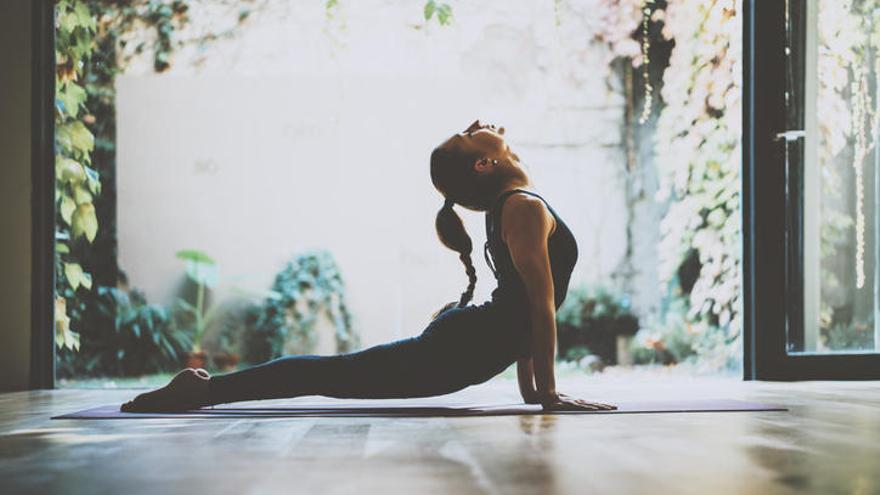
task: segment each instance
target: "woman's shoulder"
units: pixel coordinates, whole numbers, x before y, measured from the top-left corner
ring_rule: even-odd
[[[501,212],[502,222],[502,235],[512,229],[522,229],[552,231],[555,227],[555,218],[544,200],[535,194],[524,191],[516,191],[511,193],[505,202],[500,206],[504,207]]]

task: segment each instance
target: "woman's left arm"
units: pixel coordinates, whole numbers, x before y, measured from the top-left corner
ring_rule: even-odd
[[[540,401],[545,402],[556,397],[554,362],[556,347],[556,336],[554,290],[547,241],[554,224],[553,218],[540,199],[524,195],[514,195],[508,200],[508,204],[502,211],[502,236],[508,248],[514,265],[525,287],[530,318],[531,336],[531,353],[534,382],[537,396]],[[526,381],[524,376],[519,383]]]
[[[536,404],[540,403],[534,383],[534,372],[531,358],[520,358],[517,362],[517,376],[520,393],[525,403],[532,404]]]

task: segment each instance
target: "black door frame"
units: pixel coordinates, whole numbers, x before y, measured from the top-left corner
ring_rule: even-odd
[[[785,142],[776,140],[776,135],[786,131],[785,83],[786,51],[785,11],[787,2],[779,1],[745,0],[743,24],[743,158],[742,177],[744,325],[744,379],[750,380],[875,379],[880,379],[880,354],[834,354],[820,355],[788,354],[786,350],[786,335],[802,333],[803,318],[794,312],[802,309],[803,286],[798,282],[802,267],[798,219],[802,218],[802,205],[799,200],[788,202],[788,191],[795,187],[796,174],[786,173]]]
[[[54,149],[55,137],[54,103],[55,97],[54,0],[34,0],[32,4],[32,148],[32,268],[30,389],[45,389],[54,388],[55,380],[54,317],[55,284],[55,201],[54,197],[55,183]]]

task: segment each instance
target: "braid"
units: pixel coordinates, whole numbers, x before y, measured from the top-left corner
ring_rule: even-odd
[[[469,283],[466,290],[462,294],[458,306],[461,307],[465,307],[472,299],[477,279],[475,267],[469,254],[461,254],[460,259],[464,265],[466,273],[469,279]]]
[[[469,281],[467,288],[462,294],[457,304],[451,303],[439,311],[436,315],[453,306],[464,307],[471,301],[477,280],[476,271],[470,255],[472,251],[472,242],[466,231],[460,218],[453,208],[454,202],[447,198],[443,207],[438,211],[435,224],[438,237],[443,245],[459,253],[459,257],[465,268]]]

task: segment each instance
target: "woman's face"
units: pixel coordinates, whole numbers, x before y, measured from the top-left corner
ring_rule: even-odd
[[[441,146],[446,147],[452,147],[457,150],[466,152],[487,159],[486,165],[491,164],[494,160],[503,164],[518,167],[519,158],[511,150],[505,141],[503,136],[505,131],[504,127],[483,123],[479,120],[476,120],[464,130],[453,136]],[[479,172],[481,167],[478,163],[477,169]]]

